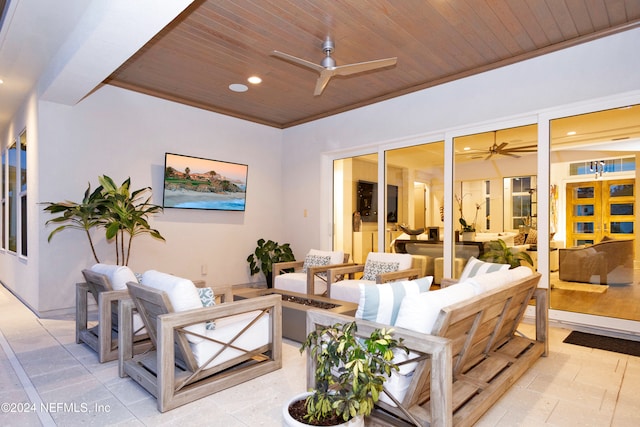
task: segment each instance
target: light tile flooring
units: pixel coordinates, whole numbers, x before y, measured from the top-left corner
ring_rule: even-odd
[[[155,399],[132,381],[117,375],[117,362],[98,364],[96,355],[85,346],[75,343],[73,318],[39,319],[4,288],[0,287],[0,426],[29,426],[120,425],[124,426],[205,425],[230,427],[243,426],[281,426],[281,405],[291,396],[304,390],[305,363],[295,342],[285,342],[283,369],[163,414],[157,412]],[[640,426],[640,358],[561,343],[569,331],[552,327],[550,335],[551,354],[537,362],[478,422],[477,426]],[[524,324],[521,329],[526,335],[533,332],[533,326]]]

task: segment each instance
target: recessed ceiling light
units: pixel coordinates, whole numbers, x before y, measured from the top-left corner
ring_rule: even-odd
[[[0,84],[3,84],[4,82],[1,78],[0,80]]]
[[[468,151],[471,150],[471,147],[464,147],[463,149],[464,151]]]
[[[577,134],[577,132],[575,131],[569,131],[568,133],[567,131],[567,136],[572,136]]]
[[[248,82],[252,84],[259,84],[263,81],[262,80],[260,77],[256,76],[252,76],[248,78]]]
[[[233,84],[229,85],[229,87],[230,90],[236,92],[245,92],[249,89],[248,88],[246,85],[242,84]]]

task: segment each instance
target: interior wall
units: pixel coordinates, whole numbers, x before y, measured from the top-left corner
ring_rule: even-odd
[[[98,175],[107,174],[119,184],[130,176],[132,189],[152,186],[154,204],[162,205],[164,154],[169,152],[225,161],[248,164],[246,212],[207,211],[184,209],[168,209],[151,219],[151,227],[158,229],[166,240],[166,244],[145,235],[134,239],[130,267],[137,272],[154,269],[194,279],[203,279],[210,285],[233,285],[265,280],[261,274],[250,277],[246,258],[254,250],[259,237],[283,242],[282,178],[281,167],[281,130],[185,106],[106,85],[73,107],[40,101],[40,201],[80,201],[89,181],[95,189]],[[57,235],[47,244],[47,237],[52,227],[45,227],[45,222],[54,216],[40,210],[38,219],[40,260],[40,283],[21,283],[20,287],[39,286],[41,294],[37,310],[43,312],[71,307],[74,302],[74,284],[81,279],[81,269],[94,264],[85,236],[80,231],[66,230]],[[116,262],[113,246],[105,242],[100,233],[96,233],[98,240],[97,250],[102,262]]]

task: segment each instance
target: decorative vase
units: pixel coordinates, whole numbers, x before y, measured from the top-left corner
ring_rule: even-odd
[[[470,242],[475,241],[476,236],[476,232],[474,231],[466,231],[461,233],[461,240],[465,242]]]
[[[286,402],[284,406],[282,411],[283,421],[283,426],[288,427],[309,427],[309,424],[302,422],[298,421],[292,417],[289,413],[289,406],[293,403],[300,400],[305,400],[312,392],[306,392],[295,396]],[[364,416],[358,416],[348,421],[337,425],[337,426],[344,427],[364,427]]]

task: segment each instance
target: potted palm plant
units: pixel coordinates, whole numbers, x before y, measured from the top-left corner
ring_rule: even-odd
[[[509,248],[503,240],[497,239],[486,243],[485,251],[480,258],[487,261],[503,264],[509,264],[512,269],[520,266],[523,261],[528,263],[533,267],[533,261],[529,254],[524,251],[514,252]]]
[[[295,261],[295,257],[289,243],[281,244],[271,240],[266,241],[262,238],[257,241],[257,245],[253,253],[248,256],[247,261],[250,267],[250,272],[252,276],[262,271],[265,276],[268,288],[272,288],[272,271],[274,263],[282,262]]]
[[[48,239],[49,243],[53,236],[65,229],[78,229],[84,231],[90,245],[95,261],[100,262],[96,252],[91,233],[93,228],[104,228],[106,232],[105,236],[108,241],[115,241],[116,259],[116,264],[128,265],[133,238],[141,234],[148,234],[157,239],[164,241],[164,237],[156,230],[151,228],[148,222],[149,216],[162,211],[162,207],[151,204],[150,187],[146,187],[135,191],[130,191],[130,177],[119,186],[108,176],[104,175],[98,177],[100,185],[92,192],[90,183],[84,194],[82,202],[78,203],[70,201],[56,202],[45,202],[45,210],[55,215],[60,213],[58,217],[48,220],[46,224],[59,224],[49,235]]]
[[[382,392],[384,383],[393,370],[398,370],[398,366],[394,363],[394,350],[399,349],[409,352],[401,340],[392,339],[392,330],[377,329],[364,339],[356,336],[357,328],[356,321],[320,328],[310,333],[300,348],[301,353],[306,350],[315,363],[314,379],[315,387],[313,391],[296,396],[288,402],[283,409],[284,426],[333,425],[364,426],[364,416],[369,415]]]

